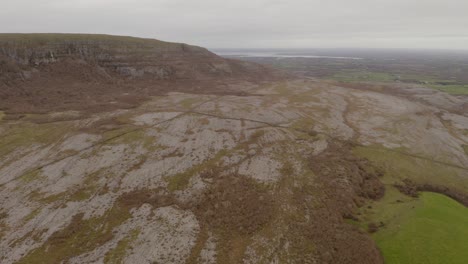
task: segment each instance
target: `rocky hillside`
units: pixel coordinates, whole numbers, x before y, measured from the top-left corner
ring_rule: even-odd
[[[0,34],[0,104],[5,111],[18,112],[47,111],[51,109],[60,109],[81,108],[83,100],[94,99],[85,105],[88,107],[105,104],[112,101],[131,106],[141,96],[160,94],[167,91],[178,91],[195,90],[200,93],[216,93],[223,92],[216,84],[235,81],[258,81],[272,77],[272,71],[259,65],[222,58],[202,48],[185,44],[164,42],[159,40],[128,37],[100,35],[59,34]],[[206,81],[212,84],[199,89],[195,87]],[[121,98],[123,93],[125,98]]]
[[[313,263],[343,264],[424,263],[435,256],[442,260],[433,263],[448,263],[438,246],[442,240],[454,255],[465,261],[468,212],[461,210],[468,204],[468,113],[462,110],[468,99],[413,85],[345,84],[327,80],[292,78],[265,82],[275,73],[259,66],[222,59],[202,48],[150,40],[104,36],[66,35],[3,35],[0,98],[0,160],[0,263],[141,263],[196,264]],[[456,205],[429,212],[444,217],[439,219],[424,213],[434,192],[451,197]],[[421,262],[391,261],[394,256],[412,256],[418,253],[414,248],[422,248]],[[457,212],[447,222],[447,208]]]
[[[87,63],[101,67],[108,72],[130,77],[147,77],[155,79],[195,79],[226,76],[235,76],[257,68],[250,64],[221,58],[203,48],[179,43],[173,43],[150,39],[144,39],[129,37],[98,35],[43,34],[0,34],[0,54],[22,67],[30,68],[47,65],[63,61],[67,59],[79,59]],[[24,78],[28,78],[28,73],[23,73]]]
[[[175,93],[154,97],[139,107],[85,115],[75,111],[28,115],[18,121],[0,120],[0,263],[11,263],[224,263],[300,263],[379,264],[391,253],[374,238],[398,229],[411,214],[423,205],[416,197],[421,190],[444,192],[455,198],[466,195],[468,188],[468,116],[442,109],[424,98],[447,103],[447,109],[455,108],[462,100],[430,89],[404,88],[411,96],[344,87],[331,83],[306,79],[257,85],[247,84],[236,86],[245,96]],[[449,241],[463,241],[463,233],[457,231]],[[463,242],[450,248],[457,252],[466,252]],[[415,186],[404,186],[410,179]]]

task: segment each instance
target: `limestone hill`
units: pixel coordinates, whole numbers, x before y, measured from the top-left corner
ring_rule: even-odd
[[[170,91],[188,91],[200,93],[223,93],[236,91],[227,91],[222,86],[228,83],[243,81],[258,81],[271,78],[273,71],[255,64],[222,58],[203,48],[185,44],[165,42],[157,40],[118,36],[79,34],[0,34],[0,104],[3,110],[8,112],[23,113],[64,109],[108,108],[110,102],[121,107],[132,107],[147,96],[160,94]]]

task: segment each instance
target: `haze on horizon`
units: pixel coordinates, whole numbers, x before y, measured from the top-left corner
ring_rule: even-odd
[[[468,50],[468,17],[465,13],[468,9],[468,1],[464,0],[334,0],[325,1],[311,0],[247,0],[229,1],[207,0],[188,1],[178,0],[17,0],[3,2],[0,11],[0,33],[36,33],[43,32],[66,33],[97,33],[134,36],[194,44],[210,48],[372,48],[455,49]]]

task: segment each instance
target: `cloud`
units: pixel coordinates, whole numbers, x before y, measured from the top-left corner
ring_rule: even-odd
[[[191,43],[208,47],[394,47],[421,48],[451,48],[464,49],[468,48],[467,34],[468,18],[465,13],[468,8],[468,1],[464,0],[330,0],[326,1],[310,0],[239,0],[235,1],[201,0],[192,1],[188,0],[16,0],[3,3],[0,12],[0,32],[73,32],[117,34],[156,38],[171,41]]]

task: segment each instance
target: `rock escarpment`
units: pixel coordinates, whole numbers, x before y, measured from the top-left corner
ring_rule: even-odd
[[[105,35],[63,34],[0,34],[0,102],[4,111],[21,112],[57,110],[55,106],[60,106],[69,101],[63,109],[81,105],[82,101],[93,97],[91,104],[96,105],[114,101],[128,103],[138,97],[158,94],[169,91],[186,91],[202,93],[220,93],[218,84],[236,81],[257,81],[271,78],[274,73],[270,70],[255,64],[221,58],[204,48],[178,43],[163,42],[158,40]],[[133,95],[132,99],[115,98],[119,94]]]
[[[117,73],[123,76],[138,77],[150,77],[156,79],[194,79],[225,76],[233,76],[244,73],[250,70],[260,69],[260,67],[253,64],[230,60],[219,57],[204,48],[180,43],[165,42],[153,39],[100,35],[49,34],[0,34],[0,55],[11,60],[20,67],[37,67],[59,62],[68,59],[78,59],[88,63],[93,64],[113,73]]]

